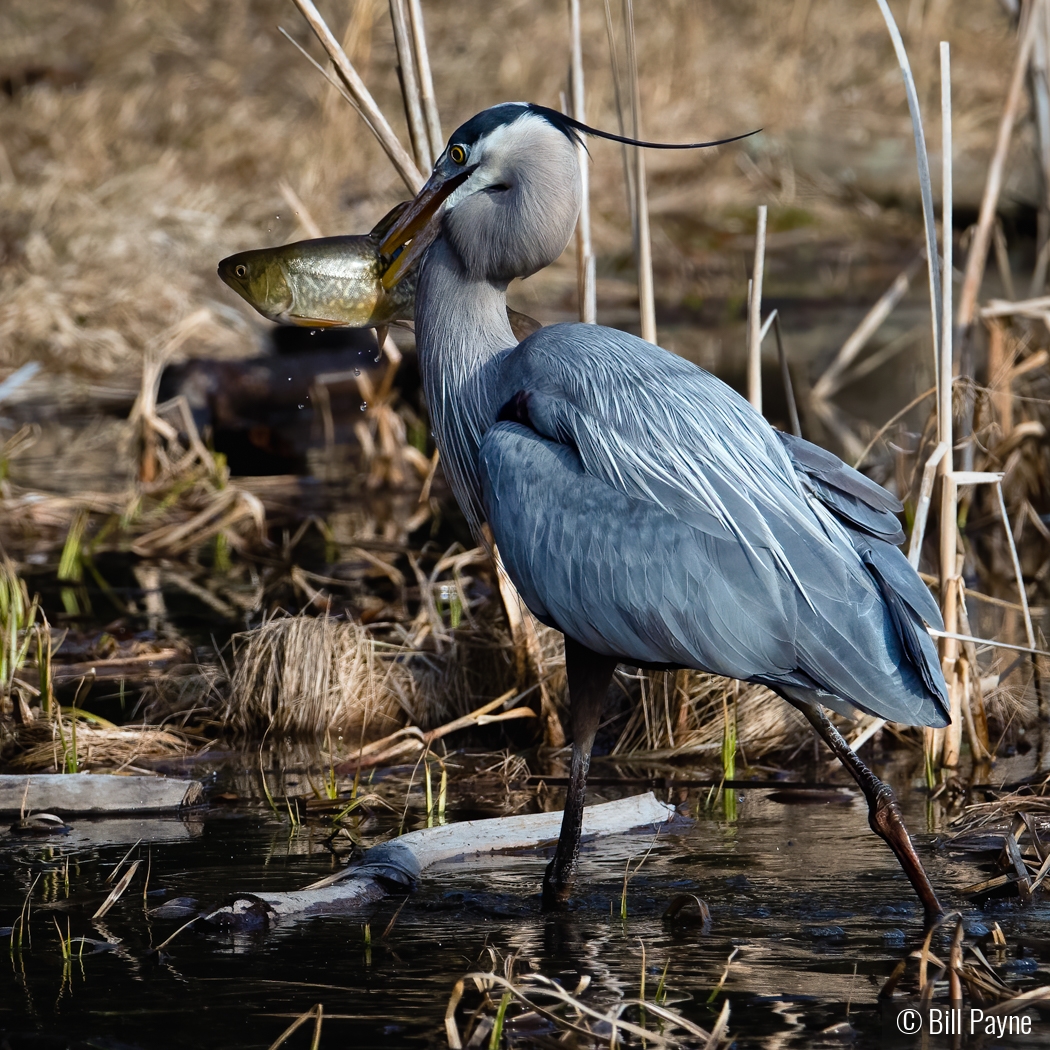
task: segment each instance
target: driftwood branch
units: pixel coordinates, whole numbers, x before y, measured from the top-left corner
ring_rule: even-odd
[[[440,862],[465,862],[483,855],[512,850],[532,849],[554,842],[560,833],[562,815],[561,811],[464,822],[418,830],[370,848],[356,865],[296,891],[236,895],[229,903],[203,917],[205,922],[222,926],[265,926],[284,919],[298,919],[356,911],[398,889],[410,890],[424,869]],[[589,807],[584,811],[583,838],[613,835],[665,824],[675,816],[675,807],[659,802],[651,792],[642,795]]]
[[[196,804],[200,799],[202,791],[199,782],[165,777],[100,775],[96,774],[29,774],[25,775],[0,775],[0,813],[30,812],[42,810],[57,811],[63,815],[176,810],[181,807]]]

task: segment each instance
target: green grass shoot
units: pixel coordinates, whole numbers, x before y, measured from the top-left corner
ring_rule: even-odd
[[[735,696],[732,705],[723,695],[723,713],[724,719],[722,749],[721,753],[723,785],[735,779],[736,769],[735,761],[738,743]],[[732,788],[726,790],[723,786],[722,793],[724,817],[728,821],[734,821],[736,817],[736,794]]]
[[[512,999],[511,993],[507,990],[502,997],[495,1018],[489,1041],[489,1050],[498,1050],[501,1042],[504,1023],[507,1009]]]

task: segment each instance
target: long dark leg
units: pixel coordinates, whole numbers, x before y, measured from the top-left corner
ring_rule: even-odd
[[[863,791],[869,805],[869,825],[892,849],[923,905],[927,926],[944,912],[932,885],[914,848],[892,789],[878,778],[859,758],[819,706],[798,702],[794,704],[804,714]]]
[[[572,728],[572,755],[570,776],[560,835],[555,855],[546,870],[543,883],[543,906],[545,910],[555,909],[567,898],[576,875],[581,833],[586,782],[594,740],[607,690],[618,660],[595,653],[566,636],[565,648]]]

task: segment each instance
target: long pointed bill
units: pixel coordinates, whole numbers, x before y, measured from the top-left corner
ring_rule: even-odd
[[[444,201],[474,172],[472,167],[443,180],[436,172],[407,208],[381,244],[380,250],[383,255],[391,255],[401,247],[401,252],[385,272],[382,278],[382,284],[388,291],[394,287],[436,238],[440,230],[439,214]]]

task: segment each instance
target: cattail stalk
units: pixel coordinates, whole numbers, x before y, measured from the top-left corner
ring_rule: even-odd
[[[1029,10],[1029,16],[1019,47],[1018,54],[999,126],[995,150],[989,168],[981,203],[977,225],[970,243],[960,298],[957,321],[961,331],[966,332],[975,320],[977,300],[983,276],[992,234],[997,204],[1000,195],[1010,141],[1022,97],[1025,76],[1046,0],[1035,0]]]
[[[423,115],[421,95],[416,73],[415,57],[402,0],[388,0],[393,30],[406,117],[417,165],[423,171],[429,171],[433,163],[430,153],[429,137]]]
[[[413,159],[401,144],[393,130],[339,43],[311,0],[293,0],[329,56],[339,77],[369,128],[374,134],[408,188],[414,195],[421,189],[425,181]]]
[[[408,12],[415,60],[418,76],[422,106],[429,142],[431,158],[436,161],[443,151],[444,143],[436,101],[420,0],[407,0]]]
[[[940,464],[942,488],[940,555],[942,610],[946,632],[958,633],[959,570],[957,552],[958,488],[954,480],[952,384],[953,376],[952,300],[953,216],[951,87],[949,43],[942,41],[940,46],[942,140],[942,303],[938,416],[939,441],[947,450]],[[951,723],[945,734],[942,761],[947,768],[958,766],[963,726],[962,701],[963,684],[958,673],[958,642],[945,637],[942,649],[942,665],[949,688]]]

